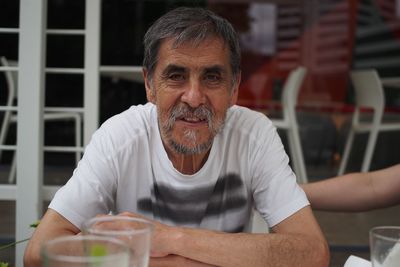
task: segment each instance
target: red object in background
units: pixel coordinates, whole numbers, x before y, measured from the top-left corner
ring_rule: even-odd
[[[239,95],[238,104],[258,109],[268,108],[270,102],[279,99],[279,95],[288,73],[300,64],[307,68],[307,75],[299,94],[299,103],[305,105],[316,103],[320,106],[322,102],[328,105],[332,103],[344,103],[346,98],[349,80],[348,75],[351,66],[356,20],[356,15],[358,0],[340,2],[326,10],[323,5],[304,5],[304,3],[297,3],[290,5],[277,5],[277,18],[276,53],[270,57],[243,52],[242,64],[243,74]],[[287,24],[289,20],[297,21],[297,24]],[[316,13],[320,16],[313,17]],[[296,37],[296,30],[299,34]]]
[[[242,81],[239,93],[238,104],[256,109],[267,109],[271,107],[279,106],[281,90],[286,78],[290,71],[300,65],[307,67],[307,74],[299,95],[298,101],[301,107],[306,108],[318,107],[324,109],[347,112],[351,110],[352,96],[349,73],[352,68],[379,68],[382,64],[381,57],[385,57],[385,51],[382,50],[372,55],[363,52],[360,59],[359,54],[355,53],[355,42],[364,50],[366,42],[371,44],[385,41],[379,40],[379,36],[370,37],[367,41],[365,35],[366,30],[373,32],[376,26],[383,30],[387,28],[391,29],[394,40],[399,40],[398,36],[400,32],[398,28],[399,19],[395,12],[395,0],[375,0],[371,2],[362,2],[358,0],[349,0],[329,1],[307,0],[292,1],[281,3],[252,1],[236,3],[229,3],[209,0],[209,8],[229,20],[237,30],[241,38],[242,44]],[[276,49],[270,53],[264,49],[273,42]],[[375,25],[374,21],[378,18],[383,20],[381,25]],[[275,26],[272,31],[269,26],[272,22]],[[356,35],[356,30],[360,31],[361,35]]]

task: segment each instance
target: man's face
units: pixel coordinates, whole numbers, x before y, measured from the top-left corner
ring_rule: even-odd
[[[159,125],[164,144],[178,153],[187,155],[205,152],[210,148],[214,137],[223,126],[227,109],[236,102],[240,75],[237,79],[237,83],[233,83],[233,77],[229,57],[229,50],[219,38],[208,38],[199,45],[195,46],[189,42],[173,48],[173,39],[168,39],[162,42],[159,51],[157,64],[151,81],[148,80],[146,71],[144,71],[147,99],[157,105]]]

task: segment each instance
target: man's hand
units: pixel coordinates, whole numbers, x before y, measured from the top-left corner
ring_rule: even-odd
[[[171,239],[175,235],[177,234],[177,227],[173,227],[166,225],[154,220],[149,219],[142,215],[134,213],[128,212],[124,212],[117,215],[120,216],[125,216],[142,219],[146,220],[152,223],[154,226],[152,234],[152,243],[150,263],[149,267],[170,267],[210,267],[216,265],[211,265],[197,261],[186,258],[178,255],[171,254],[173,242]],[[111,216],[101,214],[96,216],[96,217]],[[122,224],[121,227],[125,227]]]
[[[179,232],[176,227],[172,227],[154,220],[145,217],[139,214],[128,212],[124,212],[117,215],[123,216],[127,216],[137,218],[144,219],[152,223],[154,227],[152,235],[151,248],[151,257],[165,257],[170,254],[173,254],[174,248],[173,249],[174,243],[179,237]]]
[[[305,207],[280,223],[274,226],[272,234],[228,233],[183,227],[173,227],[151,220],[155,224],[152,241],[152,251],[151,266],[214,266],[233,267],[252,266],[273,267],[277,266],[326,267],[329,262],[329,252],[326,242],[318,225],[312,214],[310,207]],[[140,215],[125,212],[120,215],[142,218],[147,219]]]

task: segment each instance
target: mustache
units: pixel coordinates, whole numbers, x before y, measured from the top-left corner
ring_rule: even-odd
[[[196,118],[202,120],[206,120],[210,126],[214,116],[214,114],[211,110],[211,109],[203,105],[199,106],[200,107],[193,108],[184,103],[181,103],[175,106],[174,106],[170,114],[167,125],[171,129],[176,120],[182,118]]]
[[[200,106],[196,108],[192,108],[186,104],[182,103],[177,105],[172,109],[171,116],[175,119],[187,117],[193,117],[204,120],[211,120],[213,115],[211,110],[205,106]]]

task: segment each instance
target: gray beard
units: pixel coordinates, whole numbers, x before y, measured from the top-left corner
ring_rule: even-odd
[[[187,155],[199,154],[205,152],[211,148],[213,141],[214,137],[222,130],[224,126],[224,122],[216,123],[216,128],[212,122],[214,121],[214,116],[210,110],[204,106],[194,109],[189,108],[184,104],[180,105],[175,107],[172,112],[167,122],[162,125],[159,121],[159,126],[165,137],[168,143],[174,151],[180,154]],[[208,122],[208,127],[211,133],[211,138],[205,142],[200,144],[197,143],[197,132],[190,130],[186,130],[184,133],[184,139],[185,139],[194,145],[190,147],[176,141],[172,138],[171,133],[175,122],[177,118],[183,114],[187,114],[188,113],[194,114],[194,116],[202,117],[206,117]]]
[[[196,144],[192,147],[189,147],[182,144],[175,142],[171,137],[169,143],[171,146],[177,153],[185,155],[201,154],[201,153],[205,152],[211,148],[213,142],[213,138],[209,138],[211,139],[206,142],[201,144]],[[192,139],[192,143],[196,143],[196,133],[193,131],[186,131],[184,134],[185,138],[190,139]]]

